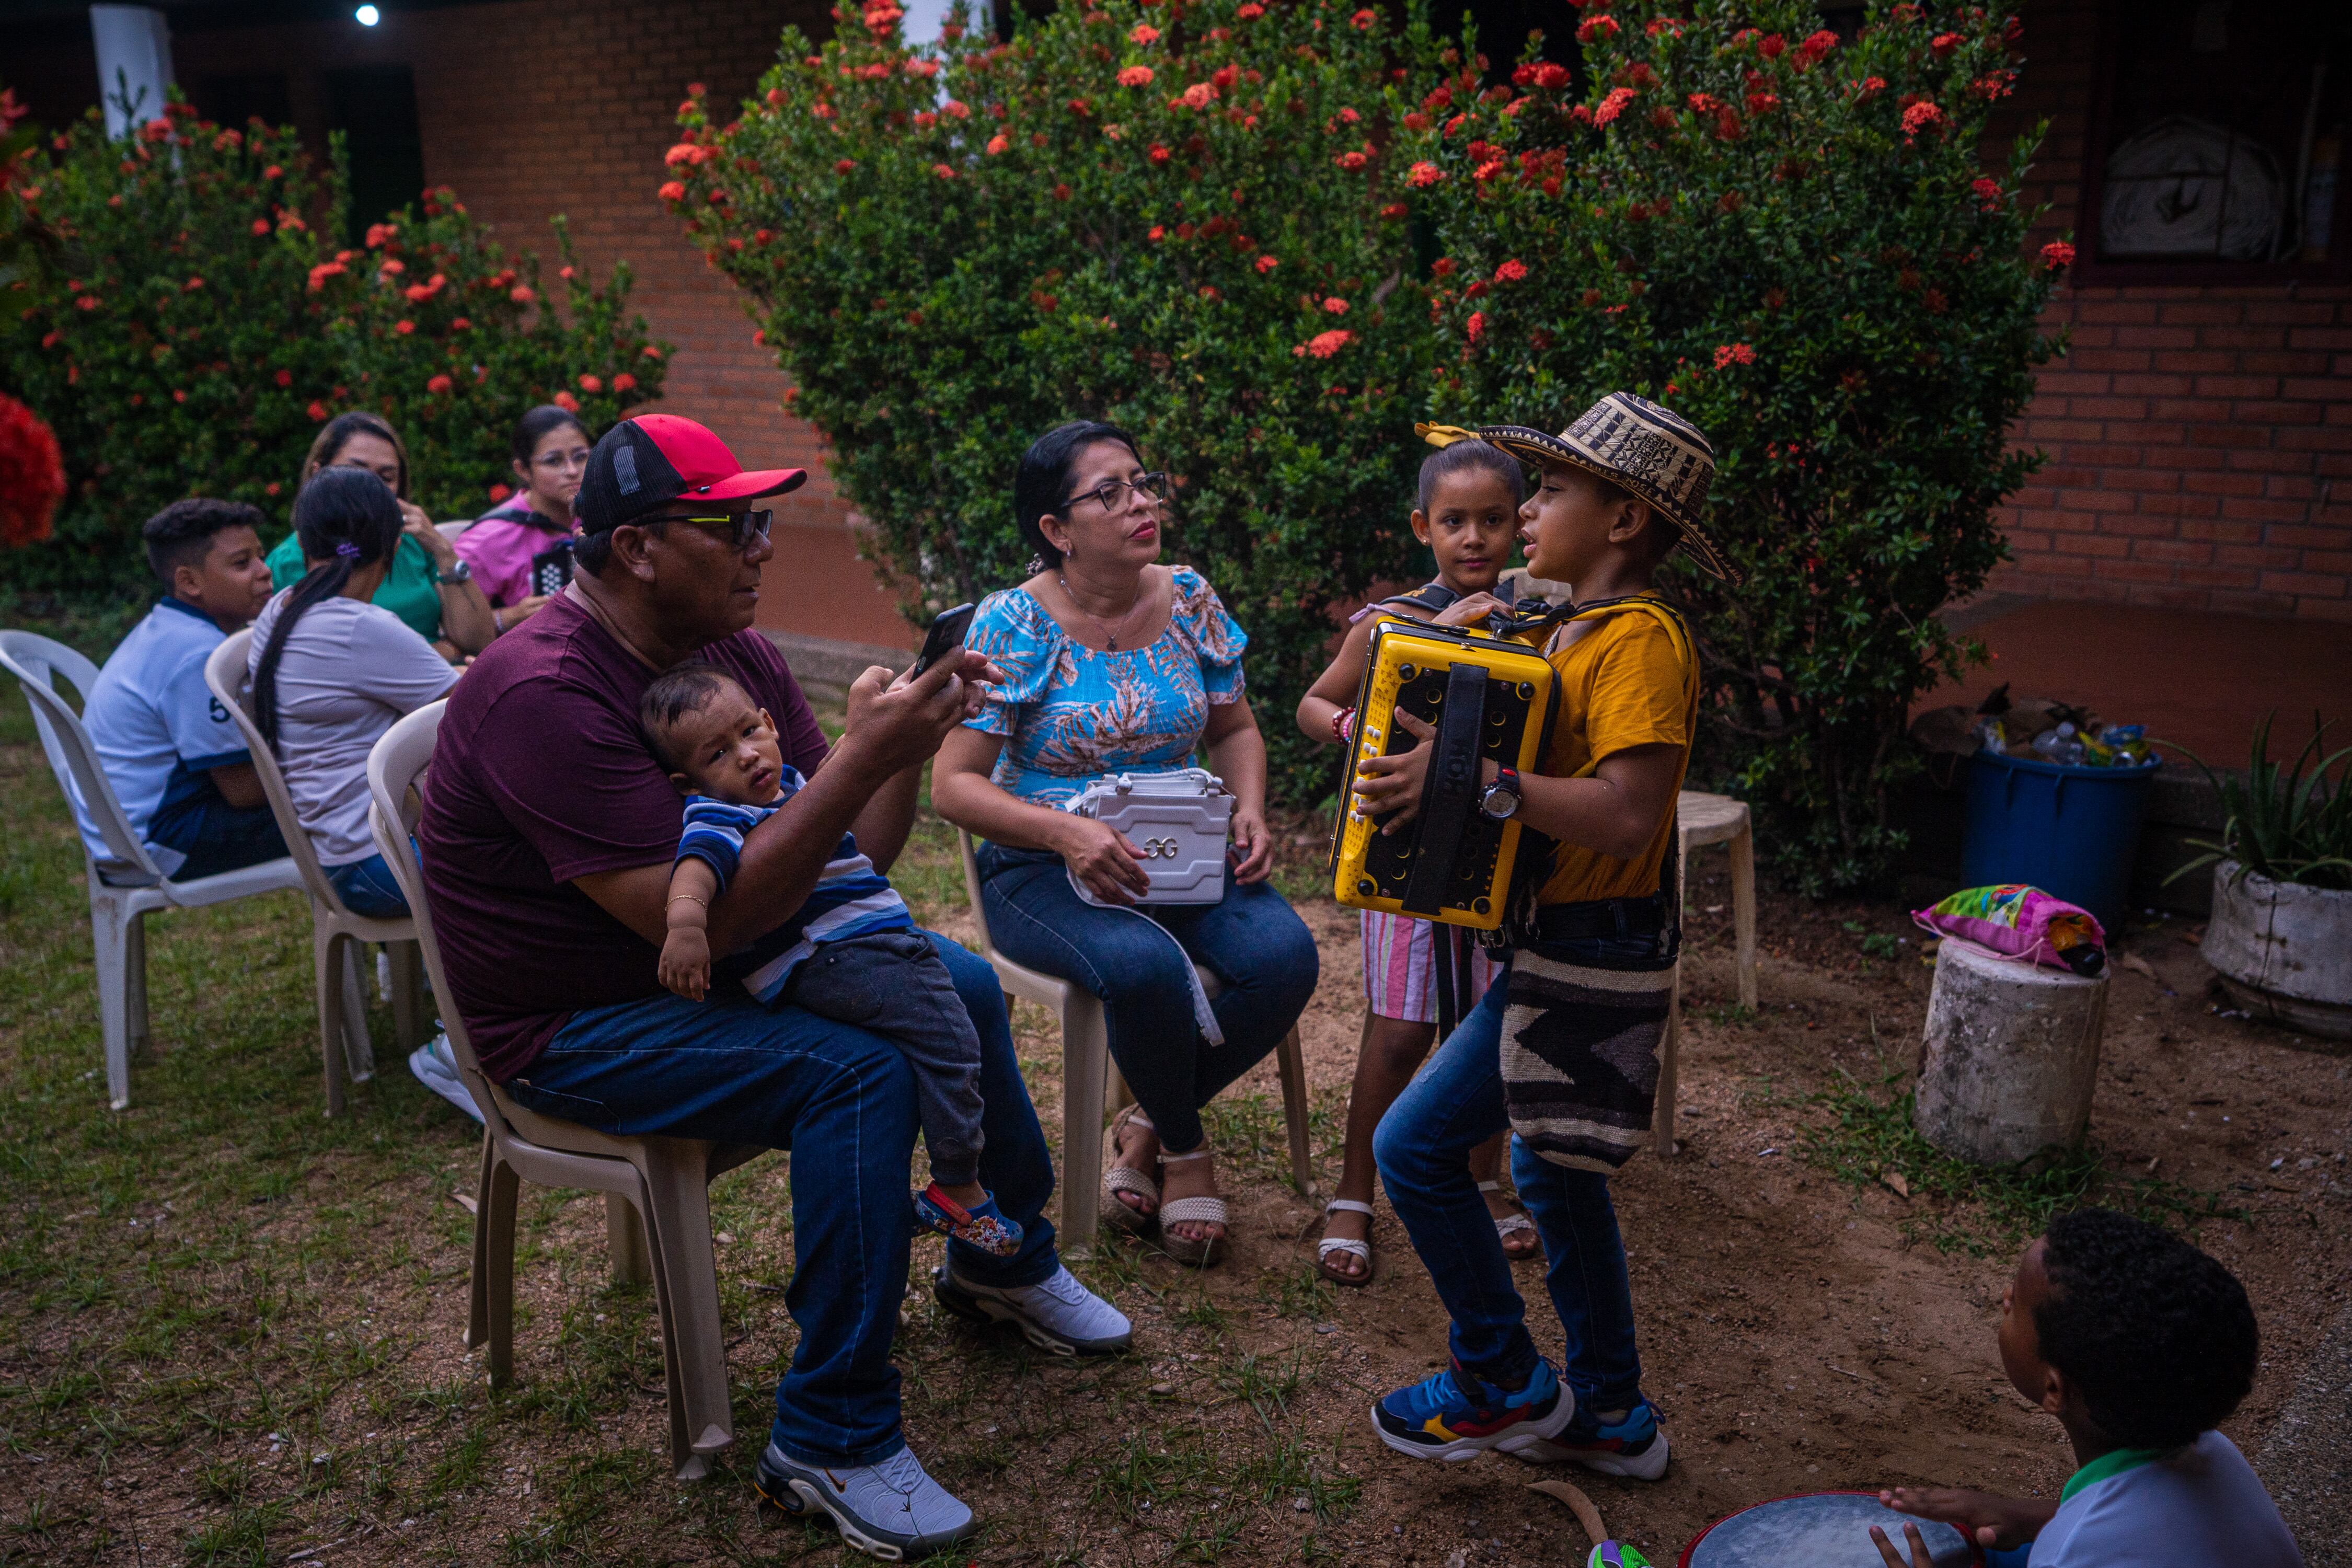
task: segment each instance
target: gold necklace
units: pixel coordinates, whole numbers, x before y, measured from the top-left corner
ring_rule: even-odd
[[[1118,638],[1139,608],[1147,602],[1147,591],[1139,581],[1137,595],[1115,626],[1096,616],[1078,600],[1067,583],[1066,575],[1057,573],[1057,581],[1075,607],[1103,632],[1107,639],[1107,651],[1119,651]]]

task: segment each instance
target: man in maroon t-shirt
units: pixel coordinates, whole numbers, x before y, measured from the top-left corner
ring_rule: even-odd
[[[898,1375],[887,1358],[906,1280],[910,1225],[908,1182],[917,1123],[911,1071],[886,1039],[722,984],[699,1004],[664,990],[656,971],[682,803],[637,728],[638,700],[657,672],[693,658],[723,667],[772,714],[807,785],[746,836],[738,875],[708,916],[713,952],[737,953],[795,912],[846,830],[886,873],[910,829],[921,765],[975,706],[990,667],[979,655],[951,655],[911,682],[873,668],[849,689],[847,732],[830,750],[786,664],[751,626],[772,515],[749,503],[800,484],[801,470],[746,472],[713,434],[689,420],[656,415],[622,422],[596,444],[576,506],[583,528],[573,584],[482,655],[447,703],[417,833],[443,968],[484,1070],[530,1109],[604,1130],[792,1149],[795,1272],[785,1300],[801,1334],[756,1478],[760,1491],[786,1509],[824,1508],[853,1544],[919,1557],[971,1533],[972,1513],[926,1475],[900,1436]],[[1031,1340],[1067,1354],[1125,1349],[1129,1325],[1060,1266],[1044,1209],[1053,1184],[1050,1158],[1015,1060],[1000,985],[984,961],[934,936],[983,1046],[982,1181],[1026,1237],[1010,1259],[953,1243],[934,1283],[943,1306],[968,1317],[1015,1322]]]

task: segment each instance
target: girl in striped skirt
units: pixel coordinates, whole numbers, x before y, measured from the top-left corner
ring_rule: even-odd
[[[1498,966],[1457,928],[1380,911],[1363,910],[1361,927],[1368,1012],[1349,1109],[1343,1173],[1318,1248],[1318,1268],[1336,1284],[1359,1289],[1372,1279],[1370,1234],[1374,1178],[1373,1135],[1379,1121],[1430,1051],[1439,1014],[1437,944],[1453,943],[1447,972],[1463,994],[1445,1013],[1458,1018],[1482,995]],[[1412,527],[1436,557],[1438,578],[1422,589],[1369,606],[1355,616],[1334,661],[1301,700],[1297,719],[1310,738],[1345,747],[1354,741],[1352,702],[1362,679],[1375,610],[1453,626],[1475,623],[1508,603],[1511,588],[1500,576],[1514,550],[1525,480],[1520,464],[1507,452],[1462,433],[1434,429],[1426,433],[1437,449],[1423,462]],[[1498,1185],[1504,1139],[1499,1135],[1475,1153],[1472,1164],[1509,1257],[1532,1257],[1538,1245],[1533,1225]]]

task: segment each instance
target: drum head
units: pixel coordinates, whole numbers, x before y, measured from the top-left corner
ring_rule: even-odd
[[[1884,1568],[1884,1561],[1867,1532],[1873,1524],[1881,1527],[1906,1563],[1907,1552],[1902,1527],[1906,1522],[1917,1524],[1936,1568],[1963,1568],[1976,1560],[1974,1547],[1951,1525],[1916,1519],[1882,1506],[1874,1492],[1829,1492],[1786,1497],[1760,1503],[1722,1519],[1706,1529],[1684,1550],[1678,1568]]]

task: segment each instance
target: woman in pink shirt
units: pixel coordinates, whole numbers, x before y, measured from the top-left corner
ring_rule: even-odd
[[[492,608],[499,633],[511,628],[541,608],[546,595],[533,591],[533,561],[569,545],[572,531],[572,501],[583,477],[593,438],[575,415],[549,404],[531,409],[518,421],[512,443],[513,468],[523,487],[466,530],[454,542],[457,554],[467,562]]]

